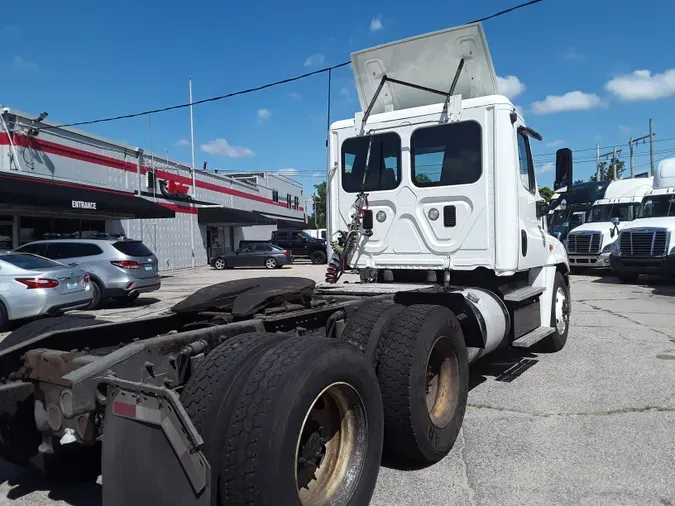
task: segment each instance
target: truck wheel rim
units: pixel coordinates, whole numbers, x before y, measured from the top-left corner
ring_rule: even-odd
[[[276,264],[276,261],[273,259],[268,259],[266,262],[266,266],[269,268],[274,268]]]
[[[223,269],[225,265],[223,260],[216,260],[215,265],[217,269]]]
[[[440,429],[446,427],[452,419],[458,395],[457,391],[459,367],[453,344],[450,338],[446,336],[441,336],[435,342],[429,355],[427,366],[426,402],[429,415],[433,425]]]
[[[567,300],[566,295],[562,287],[558,287],[556,294],[555,303],[555,307],[556,329],[559,334],[563,334],[566,330],[568,317],[565,312],[565,308]]]
[[[329,385],[316,397],[305,418],[296,447],[296,463],[295,478],[298,497],[302,506],[347,505],[358,483],[365,464],[368,442],[368,427],[364,404],[356,390],[349,384],[340,382]]]

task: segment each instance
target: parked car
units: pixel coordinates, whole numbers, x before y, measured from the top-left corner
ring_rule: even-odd
[[[111,298],[123,303],[129,303],[135,300],[140,294],[154,291],[160,288],[161,284],[158,268],[158,260],[154,254],[142,241],[113,237],[102,239],[72,239],[68,238],[41,240],[32,242],[19,247],[15,251],[35,254],[72,266],[83,267],[90,275],[94,297],[88,309],[97,309],[104,299]]]
[[[279,230],[272,232],[271,242],[280,247],[290,250],[295,257],[309,257],[314,264],[322,264],[327,262],[327,240],[315,238],[303,230]]]
[[[216,256],[210,260],[210,265],[219,270],[227,268],[242,267],[256,267],[263,266],[269,269],[280,268],[293,262],[293,255],[287,250],[279,247],[270,243],[253,243],[247,244],[233,252]]]
[[[5,251],[0,253],[0,329],[4,328],[9,322],[58,314],[70,310],[85,308],[93,301],[93,293],[89,275],[84,269],[71,267],[33,254]]]

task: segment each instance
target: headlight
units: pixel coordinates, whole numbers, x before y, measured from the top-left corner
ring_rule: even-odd
[[[670,255],[675,255],[675,246],[673,246],[670,251],[669,254]]]
[[[604,246],[601,253],[606,253],[614,250],[614,245],[615,247],[616,242],[612,242],[614,243],[606,244],[608,245]]]

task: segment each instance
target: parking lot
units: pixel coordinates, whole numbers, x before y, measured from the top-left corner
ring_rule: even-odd
[[[663,283],[624,285],[611,276],[573,276],[573,311],[569,340],[564,350],[554,355],[502,354],[490,357],[473,368],[469,404],[460,437],[449,456],[437,465],[423,469],[382,468],[372,505],[377,506],[418,506],[505,504],[513,505],[586,504],[640,504],[675,505],[675,307],[675,286]],[[249,269],[220,272],[205,268],[166,274],[160,291],[140,297],[132,307],[120,307],[112,303],[94,314],[117,321],[163,311],[197,288],[226,279],[273,275],[296,275],[322,280],[326,267],[300,264],[277,271]],[[60,486],[52,490],[19,469],[0,462],[0,505],[100,505],[100,485]]]

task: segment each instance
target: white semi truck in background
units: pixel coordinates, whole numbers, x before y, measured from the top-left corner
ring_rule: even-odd
[[[675,276],[675,157],[660,161],[653,177],[653,189],[644,196],[638,212],[637,219],[624,226],[611,252],[610,259],[611,270],[624,282],[635,282],[640,274],[657,275],[668,278]]]
[[[610,250],[617,239],[620,230],[637,217],[639,208],[643,198],[653,187],[653,178],[630,178],[611,182],[606,189],[603,198],[594,202],[586,222],[570,231],[567,237],[566,246],[571,268],[593,268],[610,269]]]
[[[547,204],[539,197],[530,143],[541,139],[500,91],[481,24],[472,24],[353,53],[352,64],[363,111],[330,127],[327,196],[328,231],[334,251],[327,285],[293,277],[247,279],[216,284],[197,291],[164,314],[120,323],[64,317],[34,322],[17,329],[0,344],[0,456],[49,476],[90,479],[103,472],[103,506],[153,505],[174,506],[362,506],[371,502],[383,450],[409,463],[435,464],[449,453],[462,426],[469,390],[469,364],[499,348],[517,347],[552,353],[564,348],[568,335],[570,310],[569,265],[563,245],[543,229],[541,220],[556,203]],[[556,186],[572,183],[572,151],[563,148],[557,155]],[[365,283],[335,284],[346,269],[363,269]]]

